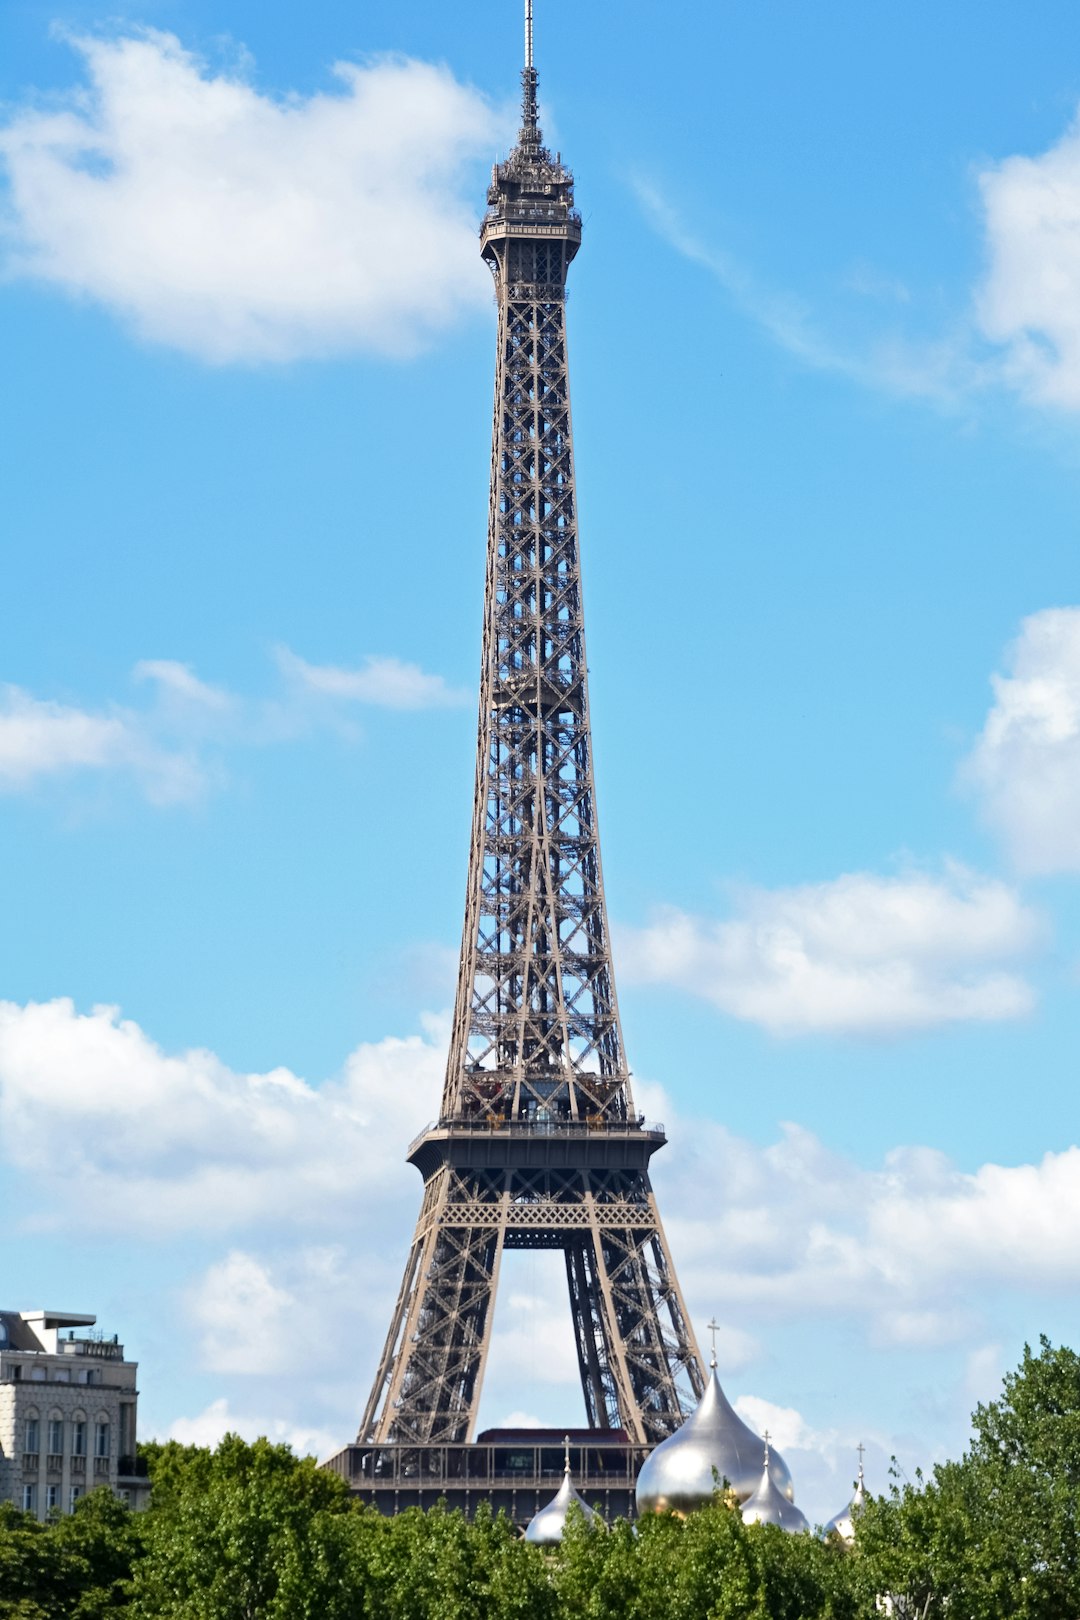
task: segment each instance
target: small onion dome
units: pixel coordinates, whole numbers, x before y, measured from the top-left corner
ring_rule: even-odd
[[[858,1475],[853,1496],[849,1504],[825,1526],[825,1535],[835,1534],[847,1544],[853,1543],[855,1535],[854,1519],[866,1504],[866,1494],[863,1467],[860,1455]],[[863,1448],[860,1446],[859,1450],[861,1454]]]
[[[585,1503],[573,1484],[568,1459],[563,1480],[555,1497],[531,1519],[525,1531],[525,1540],[544,1546],[553,1546],[561,1543],[571,1504],[576,1503],[587,1522],[595,1522],[597,1515]]]
[[[643,1464],[637,1481],[636,1498],[638,1513],[671,1511],[684,1514],[710,1502],[719,1482],[726,1481],[740,1503],[751,1497],[758,1485],[763,1442],[738,1416],[720,1386],[714,1358],[706,1388],[697,1408],[674,1435],[658,1444]],[[793,1501],[792,1478],[782,1458],[775,1451],[770,1458],[770,1473],[779,1494]]]
[[[744,1524],[772,1524],[790,1533],[809,1531],[809,1524],[801,1510],[778,1489],[771,1472],[768,1439],[766,1435],[763,1470],[756,1491],[743,1503],[741,1511]]]

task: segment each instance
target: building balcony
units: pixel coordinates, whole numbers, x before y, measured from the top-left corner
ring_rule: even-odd
[[[36,1452],[23,1452],[22,1466],[24,1473],[31,1472],[36,1475],[38,1471],[40,1462],[40,1454]]]
[[[46,1457],[46,1471],[50,1474],[61,1474],[63,1466],[63,1456],[59,1453],[48,1453]]]
[[[86,1474],[86,1459],[85,1455],[73,1455],[70,1460],[70,1469],[73,1476],[77,1475],[81,1476]]]
[[[100,1477],[107,1478],[110,1471],[110,1459],[107,1457],[94,1457],[94,1473],[95,1477]]]
[[[130,1456],[121,1456],[118,1462],[118,1475],[121,1481],[130,1480],[145,1480],[149,1478],[149,1466],[146,1458],[132,1455]]]

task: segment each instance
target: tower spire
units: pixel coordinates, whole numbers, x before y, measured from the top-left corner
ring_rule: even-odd
[[[533,0],[525,0],[525,56],[522,77],[522,114],[521,145],[536,146],[541,142],[538,123],[538,77],[534,64]]]

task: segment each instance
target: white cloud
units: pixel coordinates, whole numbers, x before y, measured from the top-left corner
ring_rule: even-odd
[[[178,1438],[210,1444],[231,1428],[251,1438],[262,1432],[325,1455],[350,1433],[388,1320],[419,1201],[419,1179],[401,1160],[405,1143],[438,1104],[446,1028],[358,1047],[336,1078],[316,1088],[283,1068],[260,1075],[237,1074],[208,1052],[166,1055],[134,1024],[103,1008],[84,1016],[60,1001],[44,1005],[0,1004],[0,1160],[12,1174],[13,1206],[60,1232],[131,1234],[131,1210],[139,1211],[139,1240],[171,1244],[189,1275],[194,1244],[206,1253],[199,1272],[175,1295],[184,1320],[185,1376],[200,1362],[220,1382],[198,1416],[158,1425]],[[848,1487],[854,1441],[868,1439],[881,1482],[891,1441],[805,1422],[762,1377],[781,1324],[799,1335],[837,1329],[854,1348],[899,1348],[909,1357],[956,1345],[967,1358],[966,1390],[989,1391],[998,1352],[987,1317],[1004,1290],[1043,1298],[1072,1297],[1080,1280],[1080,1146],[1047,1155],[1037,1164],[986,1164],[969,1173],[929,1148],[898,1148],[866,1169],[793,1124],[764,1148],[704,1119],[682,1120],[658,1088],[643,1086],[651,1110],[669,1121],[671,1145],[654,1166],[660,1207],[692,1318],[699,1327],[717,1310],[729,1327],[718,1344],[722,1377],[748,1417],[797,1453],[800,1500],[836,1512]],[[565,1422],[581,1403],[564,1273],[557,1253],[505,1256],[482,1418]],[[269,1379],[259,1400],[236,1399],[228,1380]]]
[[[191,1299],[191,1314],[203,1330],[201,1353],[203,1365],[212,1371],[261,1374],[285,1371],[290,1359],[290,1348],[301,1336],[296,1297],[273,1282],[269,1269],[254,1256],[234,1249],[209,1269]]]
[[[655,1176],[665,1223],[694,1319],[702,1322],[721,1299],[726,1317],[751,1325],[761,1337],[767,1324],[815,1317],[833,1323],[848,1317],[872,1346],[925,1348],[969,1342],[978,1334],[989,1291],[1000,1286],[1049,1296],[1072,1292],[1080,1281],[1080,1146],[1048,1154],[1038,1164],[986,1165],[965,1173],[943,1154],[925,1148],[896,1148],[871,1170],[829,1151],[811,1132],[789,1123],[776,1143],[761,1148],[706,1120],[674,1121],[670,1101],[664,1104],[671,1146],[656,1163]]]
[[[231,700],[229,694],[200,680],[195,674],[190,665],[172,660],[143,660],[134,665],[133,676],[136,681],[153,681],[167,693],[184,703],[191,703],[215,710],[227,709]]]
[[[481,309],[491,299],[488,278],[477,257],[472,162],[495,147],[503,131],[487,102],[443,68],[401,58],[336,64],[334,91],[307,95],[261,93],[240,71],[212,71],[169,34],[147,30],[119,37],[73,38],[89,81],[55,104],[17,108],[0,134],[0,154],[9,172],[8,269],[108,306],[139,334],[213,362],[281,360],[360,349],[408,354],[469,310]]]
[[[986,817],[1003,838],[1017,867],[1031,874],[1080,870],[1080,607],[1045,609],[1026,618],[1007,656],[1008,674],[992,676],[994,702],[979,738],[961,774],[982,796]]]
[[[982,172],[979,180],[984,208],[989,267],[976,304],[983,334],[1006,347],[1008,373],[1012,381],[1034,400],[1072,410],[1080,407],[1080,124],[1074,122],[1054,147],[1034,157],[1012,156]]]
[[[199,1364],[210,1372],[245,1376],[288,1375],[309,1377],[323,1370],[329,1354],[328,1325],[350,1317],[349,1305],[358,1290],[358,1278],[347,1271],[345,1250],[337,1245],[281,1247],[269,1258],[235,1248],[211,1265],[186,1294],[186,1314],[199,1335]]]
[[[831,881],[774,891],[748,889],[736,895],[736,915],[718,923],[669,908],[645,928],[622,931],[621,947],[624,972],[638,982],[666,983],[706,998],[727,1013],[785,1036],[812,1032],[889,1035],[960,1021],[991,1021],[1020,1016],[1031,1008],[1034,996],[1024,979],[999,965],[1031,948],[1039,932],[1037,917],[1005,884],[951,864],[940,878],[917,872],[894,877],[855,872]]]
[[[941,406],[955,405],[964,392],[979,384],[978,374],[961,334],[917,345],[896,333],[879,335],[867,341],[845,341],[827,332],[801,300],[763,286],[733,255],[698,238],[657,187],[638,175],[632,185],[649,225],[672,249],[713,276],[743,314],[756,324],[774,343],[810,369],[844,377],[857,384],[903,398],[922,398]],[[894,301],[908,301],[907,289],[890,277],[863,268],[855,291],[889,294]]]
[[[437,1107],[444,1062],[446,1027],[432,1023],[425,1034],[358,1046],[337,1077],[316,1088],[284,1069],[240,1075],[203,1050],[170,1057],[112,1008],[83,1015],[61,1000],[45,1004],[0,1003],[0,1154],[9,1167],[26,1173],[29,1207],[51,1210],[58,1229],[129,1229],[133,1207],[146,1237],[200,1232],[217,1238],[255,1225],[290,1242],[288,1263],[234,1248],[216,1261],[188,1297],[190,1309],[219,1368],[243,1316],[271,1328],[299,1302],[308,1316],[342,1289],[342,1251],[310,1240],[316,1229],[334,1232],[393,1206],[395,1269],[415,1213],[419,1182],[402,1158],[405,1145]],[[1080,1282],[1080,1146],[1048,1154],[1038,1164],[986,1165],[965,1173],[936,1150],[898,1147],[871,1171],[829,1151],[812,1133],[790,1124],[774,1144],[760,1148],[705,1120],[677,1121],[669,1099],[661,1102],[673,1143],[656,1168],[672,1249],[707,1317],[721,1298],[733,1308],[789,1318],[852,1309],[888,1342],[948,1342],[963,1334],[974,1290],[988,1282],[1050,1292]],[[544,1363],[538,1378],[576,1379],[564,1278],[557,1256],[508,1256],[496,1328],[499,1356],[514,1364]],[[745,1328],[720,1346],[723,1360],[752,1358],[756,1346]]]
[[[857,1446],[863,1443],[867,1482],[872,1492],[885,1489],[893,1444],[889,1438],[874,1431],[815,1427],[797,1410],[748,1393],[733,1402],[739,1414],[758,1434],[769,1433],[770,1439],[791,1467],[799,1505],[807,1512],[812,1522],[825,1522],[846,1505],[853,1492],[859,1457]]]
[[[115,717],[96,715],[54,702],[40,701],[17,687],[8,684],[0,690],[0,783],[10,787],[24,786],[38,776],[79,767],[98,768],[125,760],[132,744],[124,723]]]
[[[313,665],[285,647],[276,650],[278,664],[286,678],[303,692],[323,698],[335,699],[392,709],[410,710],[460,706],[470,695],[449,687],[442,676],[425,673],[419,666],[392,657],[371,655],[356,670],[329,665]]]
[[[122,775],[132,779],[151,803],[166,805],[197,799],[222,775],[221,758],[226,750],[284,744],[337,720],[343,702],[403,712],[458,707],[468,696],[450,687],[443,677],[393,657],[367,657],[357,670],[310,664],[286,648],[277,648],[274,656],[285,687],[273,696],[244,699],[202,680],[187,663],[163,659],[138,661],[131,678],[151,688],[152,700],[140,709],[114,704],[102,713],[36,697],[18,686],[0,684],[0,793],[26,791],[46,780],[82,773]]]
[[[147,731],[139,716],[120,708],[104,714],[37,698],[15,685],[0,686],[0,791],[23,791],[45,779],[81,771],[120,771],[133,775],[153,803],[166,804],[196,797],[203,785],[203,773],[192,755],[160,746]]]
[[[227,1433],[236,1433],[249,1442],[264,1436],[278,1444],[289,1444],[297,1455],[312,1455],[322,1459],[340,1449],[344,1442],[341,1435],[295,1423],[277,1417],[255,1416],[233,1412],[226,1397],[219,1397],[193,1418],[179,1417],[169,1425],[164,1437],[188,1445],[215,1447]]]
[[[778,1405],[755,1395],[742,1395],[734,1403],[737,1413],[758,1433],[763,1435],[767,1429],[775,1448],[783,1453],[791,1450],[812,1450],[822,1448],[827,1438],[813,1429],[796,1409]]]
[[[78,1014],[69,1000],[23,1006],[0,1002],[0,1150],[9,1164],[32,1175],[42,1209],[63,1226],[74,1214],[87,1226],[127,1229],[130,1208],[140,1208],[140,1224],[146,1232],[233,1231],[257,1222],[266,1225],[337,1222],[372,1198],[412,1190],[413,1173],[402,1161],[403,1147],[438,1106],[444,1067],[444,1030],[432,1022],[426,1035],[360,1046],[349,1056],[340,1075],[317,1088],[282,1068],[266,1074],[237,1074],[206,1050],[166,1055],[131,1021],[122,1020],[114,1007]]]

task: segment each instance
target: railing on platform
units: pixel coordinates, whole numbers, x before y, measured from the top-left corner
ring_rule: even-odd
[[[356,1489],[459,1490],[482,1491],[489,1488],[533,1488],[549,1485],[554,1492],[563,1476],[564,1454],[561,1445],[534,1446],[516,1443],[414,1446],[406,1443],[349,1446],[327,1463]],[[571,1446],[571,1467],[578,1490],[632,1488],[650,1448],[625,1443],[607,1444],[603,1442]]]
[[[642,1115],[631,1119],[608,1119],[602,1115],[596,1115],[584,1120],[536,1119],[509,1120],[499,1114],[493,1114],[473,1120],[441,1119],[430,1121],[409,1144],[406,1159],[414,1152],[425,1138],[435,1132],[450,1138],[467,1139],[500,1134],[531,1137],[586,1138],[597,1135],[614,1136],[666,1135],[665,1127],[661,1122],[647,1121]]]

